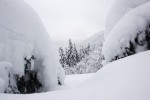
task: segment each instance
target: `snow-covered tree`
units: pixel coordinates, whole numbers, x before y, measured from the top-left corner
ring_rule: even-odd
[[[61,82],[63,85],[63,79],[64,74],[62,68],[59,63],[59,55],[55,46],[49,37],[49,36],[46,30],[39,17],[32,8],[28,5],[22,0],[1,0],[0,3],[0,17],[1,15],[0,22],[0,66],[2,65],[2,67],[0,67],[0,78],[1,82],[5,84],[4,85],[0,85],[0,92],[10,93],[26,93],[43,92],[51,90]],[[3,61],[7,62],[8,63],[3,63]],[[10,69],[8,67],[11,65]],[[36,59],[32,58],[36,57]]]
[[[80,72],[76,70],[80,70],[82,69],[83,71],[83,68],[79,67],[81,68],[76,68],[78,64],[79,63],[86,57],[90,55],[90,51],[91,53],[92,51],[90,44],[88,44],[85,46],[81,46],[80,48],[76,48],[76,44],[74,42],[73,44],[70,38],[69,40],[69,44],[68,48],[65,49],[65,53],[63,49],[64,48],[59,48],[60,60],[60,64],[61,62],[62,67],[64,67],[66,75],[67,74],[76,74]],[[81,72],[83,72],[82,70]]]
[[[66,58],[63,48],[60,47],[59,49],[60,59],[59,61],[63,68],[65,67],[66,62]]]
[[[74,58],[77,64],[78,63],[80,62],[79,55],[79,54],[76,47],[75,43],[74,42],[73,55],[74,53]]]
[[[67,54],[68,52],[67,56],[68,64],[70,67],[74,67],[76,65],[76,61],[75,57],[73,44],[70,38],[69,41],[69,45],[68,50]]]
[[[105,40],[103,50],[104,59],[105,59],[103,63],[105,64],[118,59],[123,58],[127,56],[135,54],[146,50],[149,50],[150,40],[150,13],[146,10],[150,8],[150,4],[149,2],[142,5],[140,5],[131,10],[120,19],[112,29],[109,33],[109,34]]]
[[[94,73],[98,71],[102,66],[102,49],[103,43],[101,40],[100,42],[93,44],[92,43],[93,49],[92,50],[90,49],[90,51],[88,55],[86,55],[86,57],[82,59],[82,61],[78,63],[77,67],[76,68],[75,73],[79,74],[88,73]],[[86,48],[90,48],[89,47],[90,46],[86,47]]]

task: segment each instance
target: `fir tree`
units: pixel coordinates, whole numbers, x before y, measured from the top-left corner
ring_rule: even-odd
[[[74,57],[75,58],[73,53],[74,49],[73,48],[73,44],[71,40],[72,39],[69,39],[69,43],[68,52],[66,53],[68,53],[67,57],[69,64],[70,67],[74,67],[76,65],[75,61]]]
[[[78,51],[77,51],[75,43],[74,44],[74,55],[76,63],[79,63],[80,61]]]
[[[63,69],[66,63],[66,58],[63,50],[60,46],[59,51],[60,57],[61,57],[59,61],[60,61],[61,66],[62,64]]]

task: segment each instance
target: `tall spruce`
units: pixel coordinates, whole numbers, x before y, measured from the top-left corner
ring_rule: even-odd
[[[64,51],[62,47],[60,47],[59,50],[60,60],[59,61],[63,68],[64,68],[64,67],[66,63],[66,59]]]
[[[69,66],[72,67],[74,67],[76,65],[75,61],[74,57],[75,59],[73,52],[74,54],[73,50],[74,52],[73,44],[70,38],[69,40],[69,45],[68,50],[68,54],[67,58],[69,62]]]
[[[74,44],[74,54],[76,62],[77,63],[81,62],[80,61],[78,51],[77,51],[75,43]]]
[[[69,44],[67,48],[65,48],[65,52],[61,46],[59,49],[60,60],[59,61],[63,68],[75,68],[80,61],[82,61],[82,59],[89,55],[91,51],[91,48],[89,43],[88,45],[84,47],[82,46],[78,49],[76,48],[76,44],[71,41],[71,40],[70,38],[68,42]]]

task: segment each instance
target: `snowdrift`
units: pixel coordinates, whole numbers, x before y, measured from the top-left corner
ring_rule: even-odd
[[[41,94],[23,95],[12,95],[0,94],[0,100],[28,100],[43,100],[43,98],[46,100],[52,99],[55,100],[104,100],[149,100],[150,98],[150,85],[149,87],[150,81],[150,77],[149,79],[150,73],[150,66],[149,68],[150,62],[149,63],[150,55],[150,51],[146,51],[146,52],[141,53],[115,61],[105,66],[99,71],[97,72],[95,76],[90,79],[91,80],[86,81],[77,88],[76,89],[72,89],[57,91],[50,92]]]
[[[30,58],[33,54],[36,58],[35,63],[34,61],[35,69],[38,70],[38,78],[44,87],[45,89],[44,91],[50,90],[52,87],[57,85],[58,83],[58,75],[63,84],[63,73],[62,69],[59,64],[58,56],[56,47],[55,46],[52,42],[50,38],[39,17],[31,7],[26,4],[23,0],[1,0],[0,3],[0,61],[5,61],[12,64],[12,68],[11,71],[13,74],[21,76],[24,75],[24,58]],[[7,80],[6,82],[5,80],[5,84],[8,84]],[[1,75],[0,77],[3,78]],[[1,70],[1,65],[0,68]]]

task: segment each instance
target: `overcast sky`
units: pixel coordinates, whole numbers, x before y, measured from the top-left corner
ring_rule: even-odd
[[[46,28],[49,33],[51,38],[55,41],[62,40],[68,40],[69,38],[76,39],[84,39],[91,36],[100,30],[104,27],[105,17],[107,12],[109,8],[112,3],[112,0],[24,0],[28,3],[34,8],[41,18]]]

